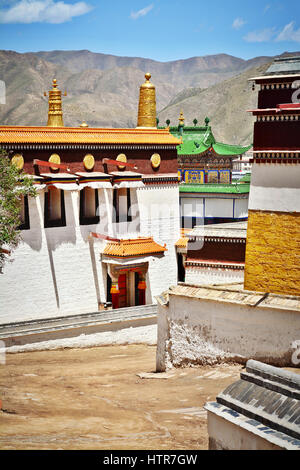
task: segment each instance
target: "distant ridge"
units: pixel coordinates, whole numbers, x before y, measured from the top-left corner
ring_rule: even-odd
[[[204,115],[209,115],[214,129],[230,143],[241,143],[250,136],[249,124],[244,123],[248,130],[241,130],[241,126],[232,118],[233,108],[242,108],[247,105],[242,95],[253,96],[247,88],[247,71],[256,69],[272,61],[273,57],[257,57],[249,60],[245,60],[226,54],[218,54],[166,62],[161,62],[141,57],[122,57],[83,50],[79,51],[43,51],[23,54],[12,51],[0,51],[0,79],[4,80],[6,85],[6,105],[0,105],[0,125],[45,125],[47,121],[47,99],[42,95],[51,85],[52,79],[56,76],[60,90],[68,90],[68,96],[63,100],[64,122],[66,126],[77,126],[85,119],[91,127],[136,127],[139,86],[144,80],[145,72],[150,71],[152,76],[151,80],[156,86],[158,115],[161,123],[168,118],[175,123],[177,110],[184,104],[184,111],[188,119],[196,117],[200,121]],[[219,119],[217,110],[223,104],[223,122]],[[235,90],[235,97],[232,101],[231,83]],[[240,85],[235,85],[237,76]]]

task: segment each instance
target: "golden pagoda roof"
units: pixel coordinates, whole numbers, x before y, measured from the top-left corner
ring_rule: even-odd
[[[0,126],[0,143],[23,144],[31,143],[46,144],[55,143],[78,144],[82,143],[93,144],[155,144],[178,145],[181,141],[172,135],[168,129],[155,129],[151,128],[147,129],[127,128],[96,128],[74,127],[59,127],[41,126],[37,127],[21,126]]]

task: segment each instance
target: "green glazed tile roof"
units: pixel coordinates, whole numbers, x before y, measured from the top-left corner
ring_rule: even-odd
[[[208,184],[210,183],[202,184],[193,184],[181,183],[179,186],[179,193],[212,193],[241,194],[245,194],[249,193],[250,189],[250,184],[245,183],[239,184],[240,183],[226,184]]]
[[[250,183],[251,179],[251,173],[246,173],[243,177],[238,180],[239,183]]]
[[[171,134],[178,138],[182,137],[183,143],[176,147],[178,155],[197,155],[206,151],[211,147],[217,155],[224,156],[239,155],[244,153],[252,147],[252,144],[248,146],[242,146],[232,145],[216,142],[212,132],[211,127],[207,125],[199,127],[185,126],[181,128],[182,134],[180,131],[180,127],[170,127]]]
[[[213,146],[214,151],[218,154],[226,156],[227,155],[239,155],[244,153],[249,150],[252,146],[252,145],[247,146],[245,147],[233,145],[230,145],[216,142]]]

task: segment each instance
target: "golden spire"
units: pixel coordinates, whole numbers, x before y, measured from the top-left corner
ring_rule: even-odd
[[[182,110],[180,111],[179,122],[179,126],[184,126],[184,122],[185,120],[184,115]]]
[[[49,97],[48,101],[49,105],[48,116],[48,121],[47,126],[56,127],[64,127],[63,120],[62,106],[61,91],[57,87],[56,79],[53,79],[53,88],[49,92]],[[43,96],[47,96],[46,91]],[[66,91],[63,95],[66,96]]]
[[[156,128],[157,124],[156,119],[156,105],[155,86],[150,82],[151,74],[146,72],[145,76],[146,80],[140,87],[140,91],[138,113],[138,118],[137,127],[146,128],[144,127]]]

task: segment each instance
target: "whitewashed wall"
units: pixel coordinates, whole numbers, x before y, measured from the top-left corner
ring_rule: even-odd
[[[271,164],[263,165],[255,163],[253,167],[251,182],[249,201],[249,209],[254,210],[261,210],[279,212],[300,212],[300,165],[290,164],[285,164],[281,165],[275,164]]]
[[[253,359],[279,366],[293,366],[293,356],[294,350],[292,346],[300,337],[300,325],[299,312],[282,308],[263,307],[259,305],[255,307],[240,303],[235,303],[226,298],[217,300],[210,300],[170,294],[168,306],[158,305],[157,371],[163,371],[173,366],[181,366],[189,364],[212,364],[227,361],[234,361],[245,362],[249,359]]]
[[[215,195],[194,193],[180,193],[180,204],[184,212],[182,213],[187,217],[191,217],[193,216],[211,218],[229,218],[244,219],[248,217],[248,203],[249,199],[248,194],[242,195],[221,194],[217,196]]]
[[[177,259],[175,243],[179,239],[180,235],[179,200],[179,191],[177,185],[163,186],[161,185],[153,186],[137,189],[139,205],[141,207],[140,218],[141,236],[152,236],[156,242],[162,245],[166,244],[167,250],[161,258],[153,258],[153,261],[149,263],[148,278],[150,283],[146,293],[146,299],[148,303],[151,297],[155,303],[155,296],[160,294],[163,289],[161,285],[168,286],[177,284]]]
[[[0,276],[0,324],[38,318],[97,311],[99,302],[106,302],[106,264],[100,262],[100,253],[106,243],[98,239],[88,240],[89,233],[93,231],[117,236],[112,224],[112,189],[99,189],[100,225],[79,225],[79,205],[80,195],[79,191],[65,191],[66,227],[44,228],[44,191],[40,192],[36,199],[29,198],[30,230],[21,231],[23,240],[12,256],[13,260],[5,265],[4,274]],[[179,237],[179,197],[178,186],[153,186],[132,191],[132,203],[138,201],[140,212],[140,234],[136,229],[137,225],[135,218],[122,238],[133,238],[137,236],[152,236],[156,242],[167,245],[168,250],[165,256],[159,259],[154,258],[149,264],[148,287],[146,294],[147,303],[154,302],[157,295],[164,289],[177,282],[177,272],[176,255],[174,243]],[[150,209],[152,202],[158,202],[159,211],[154,206]],[[169,206],[170,211],[165,211],[162,202]],[[103,225],[104,213],[109,223]],[[142,207],[148,207],[147,212]]]

